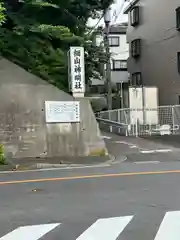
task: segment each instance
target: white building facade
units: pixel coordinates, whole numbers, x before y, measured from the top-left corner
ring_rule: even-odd
[[[115,85],[119,83],[127,83],[129,79],[128,78],[127,64],[127,60],[129,56],[129,46],[126,39],[126,32],[127,26],[125,25],[121,25],[117,26],[111,26],[109,30],[109,44],[111,56],[111,79],[112,85]],[[96,44],[98,45],[103,44],[103,36],[98,35],[96,40]],[[99,81],[94,80],[92,84],[94,85],[98,85]]]
[[[113,91],[112,98],[112,107],[115,108],[119,108],[128,107],[129,105],[128,95],[129,75],[127,68],[127,61],[129,57],[129,44],[127,43],[126,36],[127,25],[123,24],[119,25],[113,26],[111,26],[109,30],[109,42],[111,66],[111,77],[112,93]],[[100,100],[96,101],[96,105],[100,105],[101,106],[97,109],[105,110],[107,109],[107,105],[106,100],[104,96],[105,90],[106,92],[105,83],[106,79],[104,74],[104,78],[100,80],[96,79],[92,79],[91,85],[91,89],[92,93],[101,94],[98,96],[101,96],[103,101],[105,102],[104,104],[100,103]],[[104,45],[104,38],[103,33],[101,34],[96,35],[96,44],[97,46],[102,45]],[[106,71],[106,64],[105,67],[105,73]]]
[[[126,35],[126,31],[127,27],[125,26],[112,26],[110,27],[109,36],[109,43],[111,55],[111,80],[113,84],[122,83],[120,82],[127,83],[128,81],[127,61],[127,60],[129,56],[129,46],[127,42]]]

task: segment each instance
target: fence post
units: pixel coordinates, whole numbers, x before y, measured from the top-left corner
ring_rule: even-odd
[[[135,132],[135,136],[138,137],[138,119],[136,117],[136,122],[135,127],[136,125],[135,129],[136,128]]]
[[[172,106],[172,116],[173,130],[173,134],[175,134],[175,128],[174,130],[175,122],[175,117],[174,110],[174,106]]]
[[[120,124],[120,109],[116,110],[118,111],[118,121]]]
[[[111,115],[109,110],[108,113],[108,120],[111,120]]]
[[[135,136],[138,137],[138,109],[136,109],[136,117],[135,128],[136,128],[135,132]]]
[[[118,108],[117,113],[118,117],[117,115],[118,119],[117,117],[118,123],[120,123],[120,108],[119,110]],[[122,132],[121,131],[120,126],[118,129],[118,133]]]
[[[109,120],[111,120],[111,111],[109,110],[108,112],[109,116]],[[109,127],[109,130],[112,134],[112,129],[113,131],[111,124]]]
[[[121,110],[124,112],[121,113],[123,117],[122,116],[123,122],[127,124],[126,117],[126,109]],[[128,128],[126,128],[125,132],[125,136],[128,136]],[[128,122],[128,126],[129,128],[129,124]]]

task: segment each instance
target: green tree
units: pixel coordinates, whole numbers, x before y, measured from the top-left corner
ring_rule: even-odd
[[[87,40],[92,36],[87,36],[87,29],[86,24],[89,17],[96,17],[98,12],[107,7],[113,0],[68,0],[64,1],[60,0],[43,1],[27,0],[5,0],[6,13],[7,19],[0,29],[0,47],[2,55],[15,62],[29,71],[43,78],[62,89],[66,91],[68,86],[67,65],[67,52],[70,46],[80,45],[85,47],[86,51],[86,80],[88,80],[99,72],[99,68],[97,60],[97,55],[101,56],[103,53],[102,49],[96,47],[96,53],[92,44],[87,44]]]
[[[4,23],[5,19],[5,10],[3,0],[0,0],[0,25],[2,25]]]

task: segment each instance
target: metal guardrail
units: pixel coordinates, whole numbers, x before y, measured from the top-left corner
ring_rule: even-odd
[[[128,125],[128,124],[121,123],[114,121],[106,119],[104,119],[96,117],[96,119],[98,122],[102,122],[106,124],[110,124],[114,126],[121,127],[126,127],[127,129]]]
[[[96,117],[96,120],[100,123],[104,124],[108,126],[108,130],[111,132],[114,132],[113,129],[116,128],[116,130],[118,133],[122,133],[123,135],[127,135],[128,129],[128,124],[121,123],[107,119],[101,119],[103,118]]]

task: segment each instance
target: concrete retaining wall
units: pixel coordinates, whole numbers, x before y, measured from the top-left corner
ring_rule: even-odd
[[[90,104],[87,99],[77,99],[80,101],[81,117],[81,123],[75,124],[45,124],[45,112],[44,105],[45,101],[72,101],[73,97],[31,74],[9,61],[2,58],[0,62],[0,142],[4,144],[7,152],[13,157],[19,158],[30,157],[51,157],[66,156],[66,157],[99,155],[103,155],[107,154],[104,141],[101,139],[101,135],[93,112]]]

